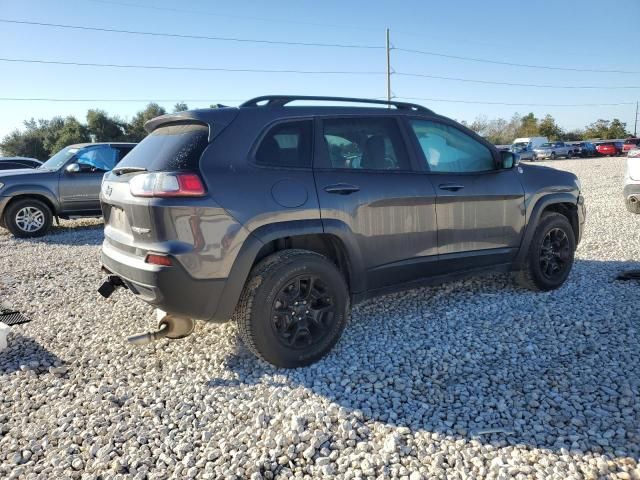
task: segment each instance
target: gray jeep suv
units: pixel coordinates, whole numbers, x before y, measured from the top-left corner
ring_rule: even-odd
[[[583,227],[585,209],[578,179],[573,174],[541,166],[519,165],[515,154],[501,151],[465,127],[420,105],[351,98],[271,96],[255,98],[236,108],[205,109],[160,116],[146,123],[150,134],[104,179],[101,197],[106,222],[101,260],[108,277],[99,290],[105,297],[121,286],[159,309],[159,330],[129,338],[136,344],[160,338],[179,338],[192,333],[195,319],[220,322],[233,318],[248,349],[276,366],[295,367],[310,364],[325,355],[338,340],[346,324],[351,305],[375,295],[490,271],[515,272],[520,283],[536,291],[559,288],[568,277]],[[353,102],[375,106],[291,106],[297,100]]]
[[[9,229],[14,236],[26,238],[45,235],[51,226],[54,217],[64,218],[101,215],[99,198],[101,181],[104,173],[112,168],[133,149],[136,143],[90,143],[71,145],[59,151],[43,164],[34,169],[28,168],[0,172],[0,226]]]

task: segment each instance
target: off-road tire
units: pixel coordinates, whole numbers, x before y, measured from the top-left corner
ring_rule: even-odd
[[[536,228],[527,253],[522,269],[515,274],[516,282],[521,286],[530,290],[537,291],[547,291],[559,288],[566,280],[573,266],[576,243],[574,231],[568,219],[564,215],[553,212],[545,212],[542,216]],[[566,234],[569,244],[569,256],[568,267],[560,277],[552,280],[543,275],[540,263],[540,254],[543,242],[547,233],[556,228],[560,229]]]
[[[626,207],[629,212],[636,214],[640,214],[640,201],[631,202],[630,199],[626,199],[625,202]]]
[[[337,267],[324,256],[307,250],[292,249],[277,252],[260,261],[253,269],[240,297],[233,319],[237,323],[240,336],[249,350],[260,358],[278,367],[295,368],[312,364],[327,354],[338,341],[347,323],[350,310],[350,299],[347,285],[343,276]],[[317,275],[330,285],[334,293],[333,299],[336,309],[331,330],[321,337],[318,343],[304,350],[288,348],[280,342],[276,333],[272,327],[272,307],[279,292],[295,278],[307,274]]]
[[[26,198],[11,202],[5,210],[3,222],[6,227],[15,237],[22,238],[31,238],[40,237],[46,234],[50,229],[53,219],[53,215],[48,205],[38,199],[32,198]],[[16,214],[21,210],[28,207],[32,207],[42,212],[44,219],[42,226],[38,229],[33,231],[26,231],[20,228],[16,222]]]

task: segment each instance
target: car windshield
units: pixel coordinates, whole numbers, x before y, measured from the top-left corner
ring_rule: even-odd
[[[540,145],[539,148],[551,148],[552,146],[552,144],[550,143],[544,143]]]
[[[80,149],[76,147],[65,147],[65,148],[56,153],[38,168],[48,170],[57,170],[61,168],[67,161],[77,153]]]

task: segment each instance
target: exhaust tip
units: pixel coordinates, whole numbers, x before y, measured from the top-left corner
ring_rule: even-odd
[[[145,333],[138,334],[128,337],[128,342],[137,345],[144,345],[163,338],[176,339],[184,338],[190,335],[195,330],[195,320],[188,318],[169,315],[158,309],[156,313],[159,320],[158,330]]]

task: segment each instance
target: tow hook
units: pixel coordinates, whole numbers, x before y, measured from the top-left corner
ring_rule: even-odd
[[[159,321],[157,330],[145,333],[138,334],[128,337],[128,341],[133,344],[140,345],[144,345],[163,338],[176,339],[184,338],[192,333],[195,327],[195,320],[185,317],[173,316],[157,308],[156,315]]]
[[[121,278],[116,275],[108,275],[107,278],[98,289],[98,293],[105,298],[109,298],[117,288],[127,288]]]

